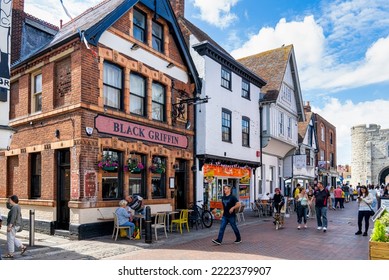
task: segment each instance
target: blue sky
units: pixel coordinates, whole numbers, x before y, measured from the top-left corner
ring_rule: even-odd
[[[185,17],[202,29],[236,58],[240,58],[260,52],[290,44],[294,45],[301,88],[304,102],[309,101],[313,111],[319,114],[334,125],[337,131],[337,164],[351,164],[351,147],[350,130],[352,126],[372,123],[380,125],[382,129],[389,129],[389,1],[385,0],[256,0],[185,0]],[[65,22],[69,20],[64,12],[59,0],[25,0],[26,12],[59,26],[60,18]],[[100,2],[100,0],[62,0],[71,16],[76,16],[88,8]]]

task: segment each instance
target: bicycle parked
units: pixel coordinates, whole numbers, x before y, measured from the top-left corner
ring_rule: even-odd
[[[189,219],[189,221],[192,226],[195,225],[197,230],[199,224],[203,227],[209,228],[212,226],[213,222],[213,217],[211,211],[207,209],[205,205],[201,204],[201,208],[199,205],[195,204],[192,201],[189,208],[193,210],[190,214]],[[197,201],[197,203],[201,203],[202,201]]]

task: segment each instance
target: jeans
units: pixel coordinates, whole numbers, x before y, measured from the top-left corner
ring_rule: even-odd
[[[322,207],[317,207],[316,205],[315,210],[316,210],[317,226],[320,227],[326,227],[327,229],[327,208],[326,206]]]
[[[297,207],[297,220],[298,224],[301,224],[303,220],[305,225],[307,222],[307,216],[308,206],[302,206],[300,203]]]
[[[16,246],[16,247],[21,248],[23,245],[20,240],[16,238],[16,228],[14,227],[13,226],[9,232],[7,230],[7,241],[8,253],[12,255],[15,251],[15,244]]]
[[[362,224],[363,218],[365,221],[365,228],[364,232],[368,232],[369,227],[370,211],[358,211],[358,231],[362,231]]]
[[[127,236],[132,236],[133,233],[135,228],[135,224],[131,222],[130,223],[129,221],[125,223],[120,225],[121,226],[130,226],[130,229],[127,229]]]
[[[230,217],[223,216],[222,219],[220,228],[218,236],[218,240],[221,242],[222,242],[225,230],[228,223],[230,223],[231,226],[235,234],[236,238],[236,240],[241,240],[240,232],[239,231],[236,224],[236,216],[234,215]]]

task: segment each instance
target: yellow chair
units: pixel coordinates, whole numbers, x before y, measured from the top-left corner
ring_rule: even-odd
[[[112,237],[113,239],[115,235],[115,240],[116,242],[120,229],[126,229],[126,230],[132,227],[128,226],[120,226],[118,223],[118,218],[116,213],[115,212],[113,213],[114,219],[114,225]]]
[[[171,230],[172,232],[173,224],[176,224],[177,226],[177,231],[179,226],[180,229],[180,233],[182,234],[182,225],[185,224],[188,232],[189,232],[189,228],[188,213],[188,209],[184,209],[182,210],[181,210],[179,219],[173,219],[171,222],[171,228],[170,232]]]
[[[155,239],[158,240],[157,235],[157,230],[160,229],[164,229],[164,232],[167,239],[168,235],[167,237],[166,224],[166,216],[167,216],[166,212],[160,212],[155,215],[155,220],[154,224],[151,225],[152,229],[153,227],[155,231]]]

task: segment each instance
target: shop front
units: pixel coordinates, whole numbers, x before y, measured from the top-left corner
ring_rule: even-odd
[[[204,164],[203,167],[204,181],[203,190],[205,204],[210,208],[216,220],[219,219],[223,216],[223,208],[221,200],[223,195],[223,185],[227,184],[232,186],[232,194],[236,196],[245,207],[249,207],[250,203],[250,199],[251,167],[240,167],[236,165],[226,165]]]

